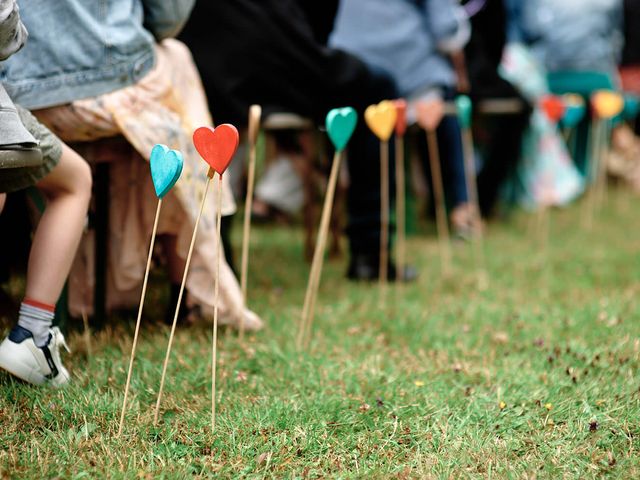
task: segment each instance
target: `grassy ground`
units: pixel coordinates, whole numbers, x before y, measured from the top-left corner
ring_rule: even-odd
[[[302,233],[292,228],[256,229],[252,251],[250,304],[267,321],[268,329],[241,346],[234,334],[220,336],[218,431],[210,433],[210,328],[205,325],[178,330],[159,427],[152,427],[153,409],[168,332],[147,318],[132,385],[131,407],[123,438],[115,439],[131,339],[131,321],[95,336],[89,358],[79,333],[69,339],[75,353],[65,358],[73,373],[73,385],[61,391],[32,388],[0,374],[0,477],[31,478],[273,477],[408,478],[590,478],[599,477],[638,478],[640,474],[640,405],[638,296],[640,292],[640,245],[636,201],[625,197],[612,200],[590,234],[580,226],[581,207],[552,213],[551,238],[545,263],[531,215],[516,215],[508,224],[491,226],[486,245],[490,284],[487,290],[477,291],[470,248],[456,245],[454,279],[440,280],[437,244],[431,233],[410,239],[411,257],[422,273],[417,283],[389,293],[387,305],[381,309],[377,288],[343,281],[344,260],[326,265],[311,347],[300,355],[294,345],[308,267],[302,259]],[[162,302],[150,302],[149,318]]]

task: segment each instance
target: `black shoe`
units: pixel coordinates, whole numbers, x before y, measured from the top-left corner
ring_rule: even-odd
[[[379,277],[379,259],[378,255],[362,254],[356,254],[352,256],[347,275],[348,279],[356,281],[377,281]],[[418,273],[414,266],[406,265],[403,270],[401,277],[401,282],[411,282],[417,280]],[[389,262],[387,271],[388,280],[392,282],[397,280],[395,263]]]

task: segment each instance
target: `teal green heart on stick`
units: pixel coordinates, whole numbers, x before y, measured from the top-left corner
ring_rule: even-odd
[[[469,97],[465,95],[459,95],[455,100],[456,109],[459,120],[462,128],[466,129],[471,127],[472,113],[472,105],[471,101]]]
[[[629,94],[624,97],[625,102],[624,104],[623,115],[626,120],[631,120],[637,117],[640,110],[640,97],[633,95]]]
[[[341,151],[345,149],[354,131],[357,124],[357,112],[351,107],[331,109],[326,118],[326,127],[329,137],[337,151]]]
[[[161,199],[168,193],[178,180],[182,172],[183,166],[183,156],[179,151],[171,150],[166,146],[161,144],[156,144],[152,150],[150,158],[150,166],[152,178],[157,197]]]

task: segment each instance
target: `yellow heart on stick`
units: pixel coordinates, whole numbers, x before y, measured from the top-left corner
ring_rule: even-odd
[[[607,90],[601,90],[594,93],[591,100],[593,108],[598,117],[605,119],[610,119],[621,113],[624,107],[624,100],[623,96],[615,92]]]
[[[388,100],[385,100],[376,105],[372,105],[367,108],[365,112],[365,120],[368,126],[375,135],[382,141],[388,141],[394,131],[395,125],[396,125],[397,113],[394,103]]]

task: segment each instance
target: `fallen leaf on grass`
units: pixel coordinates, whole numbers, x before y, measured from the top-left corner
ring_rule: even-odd
[[[505,344],[509,341],[509,337],[507,333],[505,332],[495,332],[492,338],[495,343],[500,344]]]
[[[547,403],[544,406],[549,412],[553,407],[551,403]]]
[[[365,412],[369,410],[371,408],[369,404],[365,403],[364,403],[360,405],[358,409],[361,412]]]
[[[415,386],[421,387],[425,385],[425,383],[424,382],[419,380],[415,380],[414,383]]]
[[[500,410],[504,410],[506,407],[507,406],[505,402],[500,400],[499,405]]]

